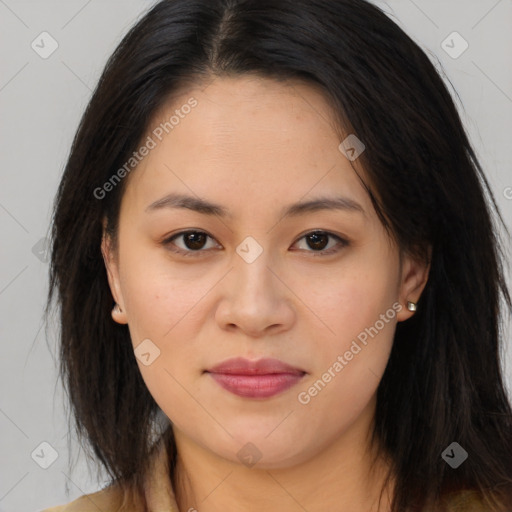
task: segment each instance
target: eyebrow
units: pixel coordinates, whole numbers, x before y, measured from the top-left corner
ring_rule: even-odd
[[[223,218],[232,218],[233,216],[227,208],[198,197],[190,196],[185,194],[171,193],[150,204],[144,211],[151,212],[165,208],[188,209],[205,215],[214,216],[219,216]],[[285,206],[280,213],[280,218],[287,216],[297,216],[313,212],[327,210],[338,210],[350,212],[358,212],[365,215],[365,212],[361,205],[352,199],[338,196],[339,197],[321,196],[308,201],[295,203]]]

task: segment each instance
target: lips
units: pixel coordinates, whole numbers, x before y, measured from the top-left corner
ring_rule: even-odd
[[[212,367],[207,371],[216,383],[226,390],[238,396],[249,398],[267,398],[280,393],[298,383],[307,372],[274,358],[265,358],[255,361],[242,358],[232,358]]]
[[[277,359],[271,358],[264,358],[256,361],[252,361],[244,358],[237,357],[226,360],[208,370],[209,373],[216,373],[244,375],[292,374],[302,374],[306,372],[287,364]]]

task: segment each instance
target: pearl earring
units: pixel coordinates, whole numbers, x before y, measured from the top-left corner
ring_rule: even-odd
[[[417,303],[409,301],[407,301],[407,309],[412,312],[415,312],[417,309]]]

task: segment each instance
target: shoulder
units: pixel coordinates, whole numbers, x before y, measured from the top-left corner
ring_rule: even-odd
[[[84,495],[66,504],[47,508],[40,512],[98,512],[98,510],[113,512],[117,512],[122,510],[124,499],[124,494],[118,485],[113,485],[94,493]]]
[[[447,502],[448,506],[447,511],[450,512],[488,512],[488,507],[482,495],[478,491],[466,489],[461,491],[450,494]]]
[[[142,477],[143,489],[139,489],[134,480],[113,482],[103,489],[94,493],[84,495],[67,504],[51,507],[40,512],[139,512],[143,510],[153,510],[178,511],[178,506],[176,502],[169,474],[167,450],[167,444],[163,441],[155,446],[155,450],[152,456],[150,465],[145,469]]]

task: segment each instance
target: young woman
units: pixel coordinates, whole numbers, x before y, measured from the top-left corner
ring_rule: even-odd
[[[129,32],[110,59],[78,129],[55,203],[49,308],[55,301],[60,308],[62,370],[78,431],[113,480],[108,487],[53,511],[346,511],[355,512],[512,511],[512,411],[503,382],[500,357],[502,312],[512,306],[503,273],[496,221],[503,222],[450,95],[425,53],[378,8],[362,0],[164,0],[153,7]]]

